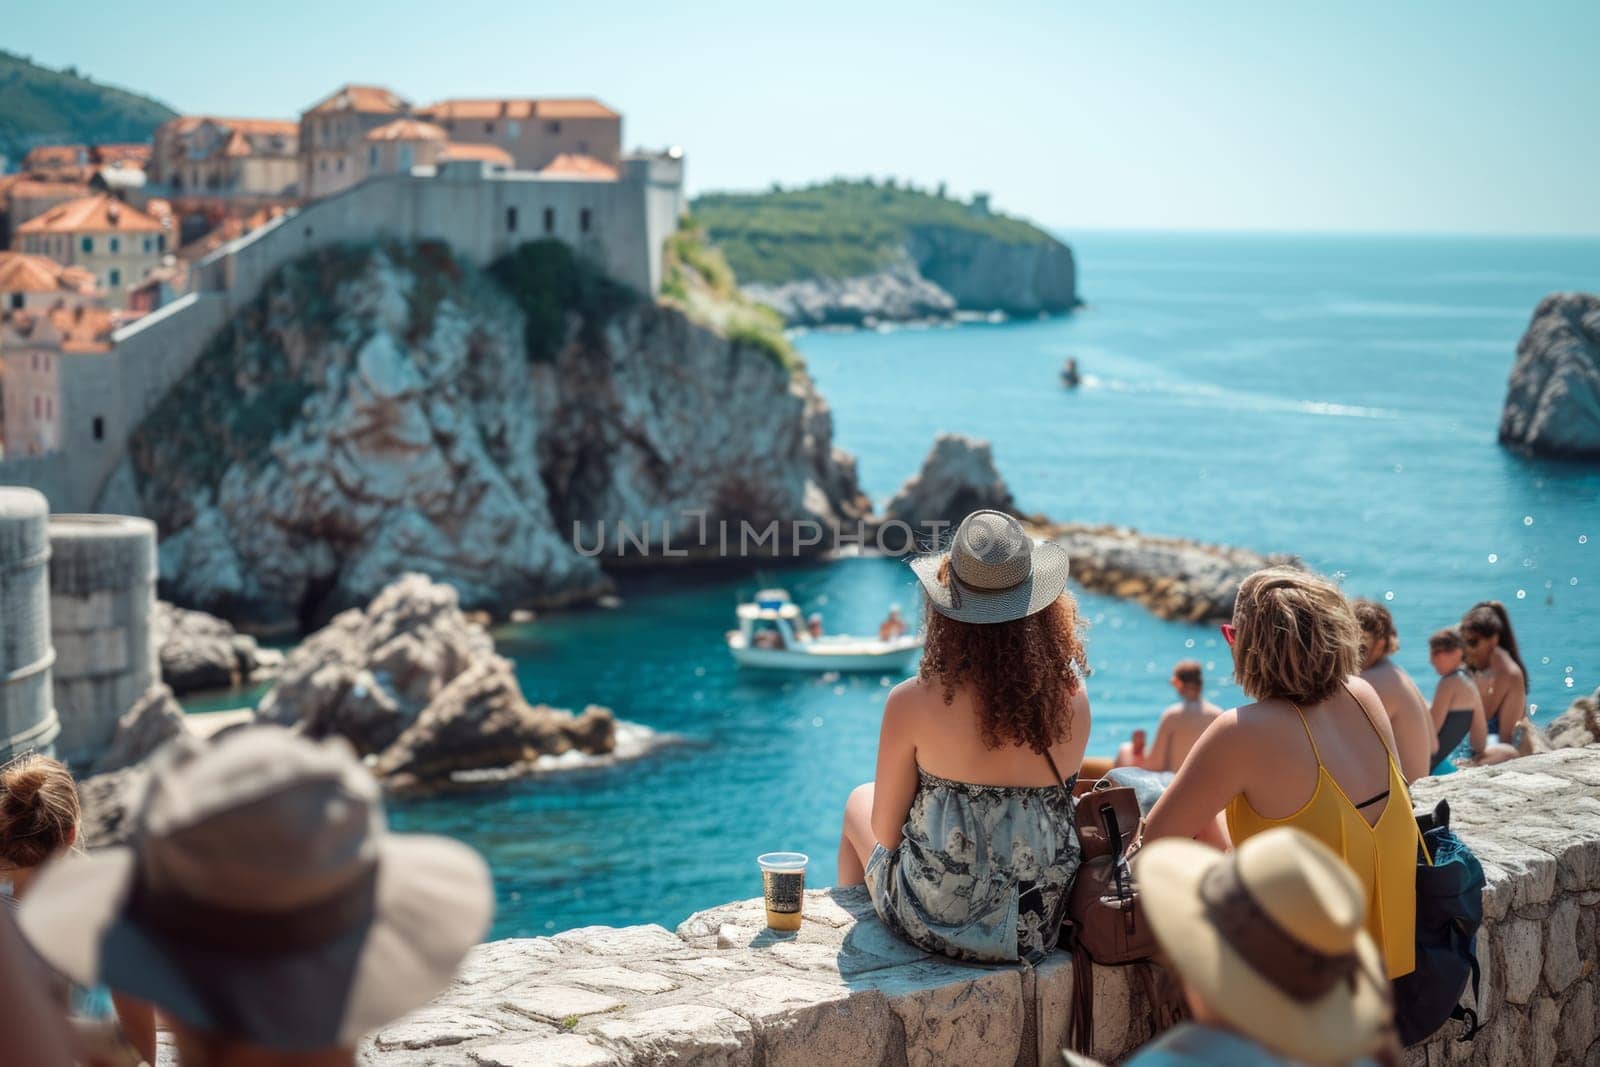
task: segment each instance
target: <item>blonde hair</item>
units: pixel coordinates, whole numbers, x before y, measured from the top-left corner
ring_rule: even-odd
[[[35,868],[74,841],[81,814],[80,801],[75,783],[66,766],[57,760],[36,754],[27,754],[0,769],[0,867],[14,870]]]
[[[1254,699],[1283,699],[1302,706],[1317,705],[1332,695],[1357,668],[1361,631],[1350,605],[1337,587],[1321,576],[1285,567],[1272,567],[1253,573],[1241,585],[1233,612],[1235,676],[1244,692]]]

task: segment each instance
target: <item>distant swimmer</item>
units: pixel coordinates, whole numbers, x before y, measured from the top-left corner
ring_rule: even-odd
[[[1068,388],[1077,388],[1081,383],[1081,377],[1076,358],[1068,358],[1061,372],[1061,378],[1064,385]]]

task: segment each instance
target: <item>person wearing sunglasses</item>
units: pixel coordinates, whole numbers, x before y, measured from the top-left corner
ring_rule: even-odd
[[[1416,825],[1391,726],[1376,691],[1358,676],[1361,633],[1351,606],[1338,588],[1319,576],[1288,568],[1270,568],[1251,575],[1240,586],[1232,622],[1221,629],[1233,653],[1235,678],[1253,702],[1225,712],[1206,730],[1147,819],[1142,840],[1204,836],[1222,811],[1234,846],[1280,825],[1299,828],[1332,849],[1351,869],[1369,901],[1366,928],[1383,952],[1389,979],[1414,970]]]
[[[1460,629],[1466,644],[1466,661],[1481,695],[1489,731],[1504,742],[1512,741],[1516,728],[1526,714],[1527,676],[1505,606],[1497,601],[1483,601],[1473,606],[1461,620]]]

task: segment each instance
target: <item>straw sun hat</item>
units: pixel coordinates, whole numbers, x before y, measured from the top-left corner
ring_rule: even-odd
[[[1285,1057],[1313,1064],[1346,1063],[1376,1050],[1386,1039],[1392,1017],[1388,985],[1379,952],[1364,926],[1366,905],[1362,888],[1346,865],[1323,844],[1301,831],[1282,826],[1251,837],[1229,854],[1189,840],[1163,839],[1145,846],[1133,859],[1143,907],[1164,954],[1183,982],[1231,1027]]]
[[[1024,618],[1048,607],[1064,591],[1069,569],[1068,552],[1052,542],[1031,540],[1015,517],[993,510],[978,510],[966,516],[956,530],[949,552],[915,558],[911,564],[933,609],[948,618],[967,623],[1000,623]],[[939,581],[940,566],[949,557],[949,584]]]
[[[46,867],[20,907],[18,924],[37,952],[59,972],[85,986],[101,983],[150,1002],[191,1027],[275,1049],[306,1050],[355,1045],[363,1035],[427,1002],[448,984],[465,953],[485,934],[494,905],[487,867],[473,850],[448,838],[388,833],[375,780],[342,741],[310,742],[274,726],[234,731],[210,746],[179,745],[158,759],[142,802],[135,802],[132,845],[57,860]]]

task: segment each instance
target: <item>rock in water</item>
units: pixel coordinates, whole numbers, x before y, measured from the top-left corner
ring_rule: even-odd
[[[918,472],[905,482],[886,507],[884,521],[906,523],[919,538],[933,535],[936,523],[949,524],[941,534],[947,539],[961,519],[974,510],[989,509],[1018,514],[1011,492],[997,470],[989,442],[958,434],[940,433]]]
[[[489,634],[462,611],[454,588],[413,572],[385,587],[367,608],[346,610],[287,656],[282,676],[260,704],[257,720],[293,727],[314,737],[343,736],[364,756],[374,756],[373,769],[391,790],[419,792],[448,785],[455,772],[509,769],[541,757],[576,750],[589,754],[608,754],[615,746],[615,722],[609,710],[592,706],[580,716],[542,706],[530,706],[521,692],[510,661],[496,654]]]
[[[228,622],[205,613],[177,607],[165,601],[158,601],[152,620],[152,639],[158,647],[163,682],[179,695],[203,689],[223,688],[247,682],[280,666],[282,657],[276,650],[261,650],[253,636],[237,633]]]
[[[1600,457],[1600,295],[1570,292],[1553,294],[1540,302],[1520,343],[1510,378],[1499,431],[1500,442],[1531,454],[1554,457]]]
[[[346,610],[288,655],[277,683],[263,698],[258,709],[259,721],[298,727],[314,737],[345,736],[362,756],[380,752],[395,740],[452,681],[475,664],[495,658],[491,637],[463,614],[455,589],[420,574],[404,574],[381,591],[366,609]]]
[[[1600,742],[1600,687],[1593,694],[1577,698],[1564,713],[1549,722],[1544,730],[1551,746],[1557,748],[1582,747]]]
[[[167,685],[154,685],[118,721],[109,748],[93,765],[92,774],[101,775],[117,771],[141,762],[171,739],[190,734],[184,712]]]
[[[609,710],[592,706],[581,716],[543,706],[530,706],[523,697],[509,661],[494,655],[476,663],[454,679],[380,756],[373,769],[392,791],[413,792],[447,784],[454,772],[509,767],[529,763],[542,755],[555,755],[577,748],[589,754],[603,754],[615,748],[615,721]]]

